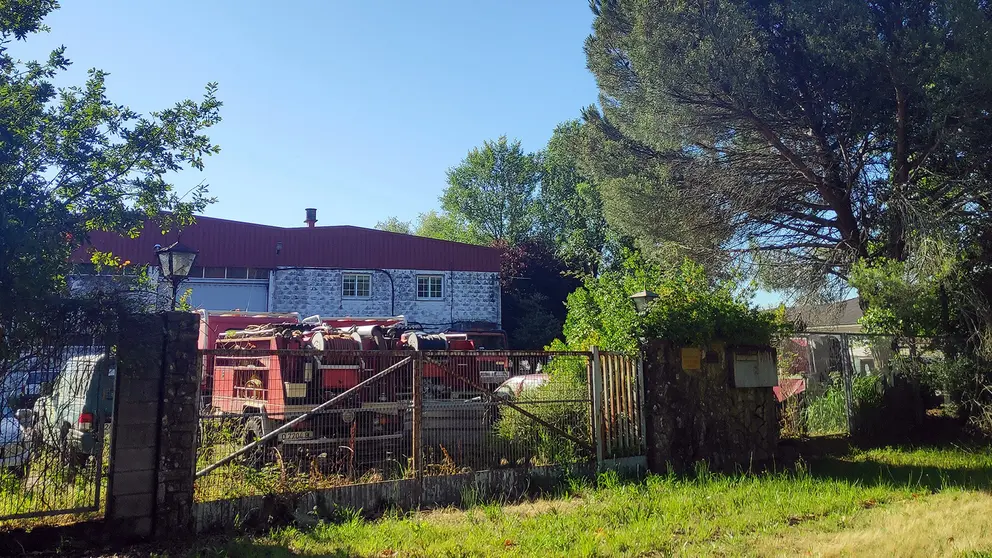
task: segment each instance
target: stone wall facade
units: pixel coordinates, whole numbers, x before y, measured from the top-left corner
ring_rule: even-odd
[[[170,312],[155,315],[149,314],[129,316],[122,322],[117,367],[117,387],[112,439],[112,459],[109,474],[107,510],[108,528],[120,537],[180,539],[193,533],[193,490],[196,434],[198,423],[197,396],[200,382],[197,358],[198,314]]]
[[[270,293],[269,310],[276,312],[298,312],[304,317],[317,314],[324,316],[383,316],[404,315],[409,321],[422,323],[427,331],[441,331],[460,321],[475,321],[501,324],[499,277],[497,273],[452,271],[444,272],[417,270],[357,270],[285,268],[274,270],[270,277]],[[349,298],[342,296],[343,276],[350,273],[367,274],[371,277],[371,292],[367,298]],[[438,299],[420,299],[417,295],[417,279],[419,275],[440,276],[443,282],[442,297]]]
[[[776,452],[779,435],[778,409],[772,388],[738,388],[733,386],[731,363],[733,352],[721,343],[700,349],[710,358],[703,358],[698,370],[683,370],[680,348],[664,341],[652,340],[646,344],[644,360],[645,402],[648,466],[654,472],[663,472],[670,468],[679,471],[691,470],[695,463],[703,461],[713,470],[730,471],[749,468],[772,459]]]

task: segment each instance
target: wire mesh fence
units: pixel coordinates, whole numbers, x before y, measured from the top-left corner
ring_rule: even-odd
[[[425,353],[423,363],[423,382],[430,387],[425,390],[422,428],[425,474],[449,474],[470,470],[571,463],[590,460],[594,455],[590,420],[591,398],[588,380],[591,355],[584,353],[504,352],[491,354],[466,352],[462,353]],[[495,377],[484,373],[488,370],[507,371]]]
[[[412,399],[413,369],[410,353],[393,351],[221,350],[202,351],[201,409],[196,468],[201,472],[195,486],[198,501],[230,497],[331,487],[356,482],[402,477],[409,468],[412,438],[405,426]]]
[[[587,462],[596,456],[592,425],[593,401],[589,379],[593,361],[590,353],[471,351],[369,351],[240,349],[202,350],[201,410],[197,452],[195,498],[202,501],[284,492],[298,492],[357,483],[503,468]]]
[[[101,508],[105,482],[104,473],[109,462],[108,439],[105,426],[111,420],[115,387],[115,369],[110,331],[102,326],[90,326],[88,334],[80,323],[81,328],[72,334],[58,335],[21,347],[17,354],[0,362],[0,465],[0,521],[97,511]]]
[[[927,407],[938,405],[930,396],[939,395],[939,387],[927,394],[921,385],[929,371],[945,366],[945,356],[933,340],[864,334],[830,333],[809,333],[780,340],[778,347],[779,382],[774,392],[780,404],[781,432],[783,437],[845,435],[883,430],[894,426],[885,422],[895,420],[897,413],[923,413]]]

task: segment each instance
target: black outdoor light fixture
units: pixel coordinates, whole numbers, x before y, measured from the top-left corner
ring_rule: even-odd
[[[177,294],[179,286],[188,276],[192,267],[198,252],[175,241],[172,245],[162,248],[156,244],[156,254],[158,258],[162,275],[166,279],[171,282],[172,288],[171,309],[175,311]]]
[[[642,315],[646,314],[652,301],[656,300],[659,295],[649,290],[644,290],[630,296],[637,312]]]

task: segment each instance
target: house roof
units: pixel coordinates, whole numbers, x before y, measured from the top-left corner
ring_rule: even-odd
[[[787,318],[794,321],[798,320],[805,324],[807,331],[834,331],[860,329],[859,319],[863,316],[859,298],[855,297],[844,301],[820,305],[798,306],[787,309]]]
[[[199,251],[195,265],[205,267],[243,267],[258,268],[301,267],[363,269],[414,269],[418,270],[498,272],[500,268],[500,252],[491,248],[352,226],[297,227],[285,228],[206,217],[197,217],[196,222],[178,233],[174,230],[164,236],[156,223],[149,220],[136,238],[128,238],[113,233],[93,232],[90,236],[90,244],[79,249],[72,255],[72,263],[90,262],[89,252],[94,249],[111,253],[134,264],[158,265],[153,251],[156,244],[167,246],[181,237],[182,244]]]

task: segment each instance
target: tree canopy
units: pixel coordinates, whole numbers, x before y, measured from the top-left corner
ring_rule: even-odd
[[[441,197],[441,206],[447,213],[462,219],[476,229],[487,242],[503,241],[517,243],[528,237],[534,225],[533,196],[540,180],[539,156],[524,152],[518,139],[511,142],[503,136],[494,141],[485,141],[481,147],[472,149],[461,163],[447,172],[448,185]]]
[[[555,129],[543,154],[543,163],[540,190],[536,200],[535,210],[539,220],[540,234],[556,247],[557,253],[574,273],[596,275],[603,263],[628,243],[609,226],[605,218],[600,190],[585,171],[583,158],[588,126],[577,119],[559,124]]]
[[[107,97],[107,73],[92,68],[84,85],[58,88],[54,80],[70,66],[65,47],[56,48],[45,61],[16,60],[9,51],[10,44],[47,29],[41,24],[44,17],[59,7],[56,1],[24,0],[0,3],[0,239],[0,353],[17,352],[19,343],[45,326],[44,311],[50,307],[51,298],[65,292],[70,253],[87,242],[89,232],[100,230],[134,235],[146,218],[164,215],[163,226],[187,222],[210,201],[203,183],[179,192],[171,181],[173,173],[187,168],[202,169],[205,157],[219,151],[204,131],[220,121],[216,84],[207,84],[204,97],[200,101],[184,100],[169,108],[143,116]]]
[[[988,179],[992,65],[992,6],[983,1],[934,0],[929,2],[813,0],[786,3],[727,0],[696,2],[593,0],[594,32],[586,42],[587,61],[601,88],[601,109],[588,108],[584,115],[595,130],[589,155],[610,221],[637,238],[648,250],[669,249],[707,260],[736,255],[761,266],[766,286],[813,291],[845,284],[855,261],[886,257],[901,262],[928,231],[988,222],[992,201]]]
[[[638,252],[625,252],[621,265],[598,276],[586,278],[584,285],[567,297],[567,315],[563,332],[567,347],[573,350],[587,350],[594,345],[609,350],[637,354],[640,346],[639,338],[644,336],[668,340],[677,344],[705,344],[715,340],[734,344],[769,344],[774,335],[782,331],[784,326],[781,315],[757,310],[750,302],[751,292],[735,280],[713,281],[701,266],[686,259],[681,265],[665,268],[649,262]],[[643,316],[638,314],[630,298],[631,293],[647,289],[659,294]]]

